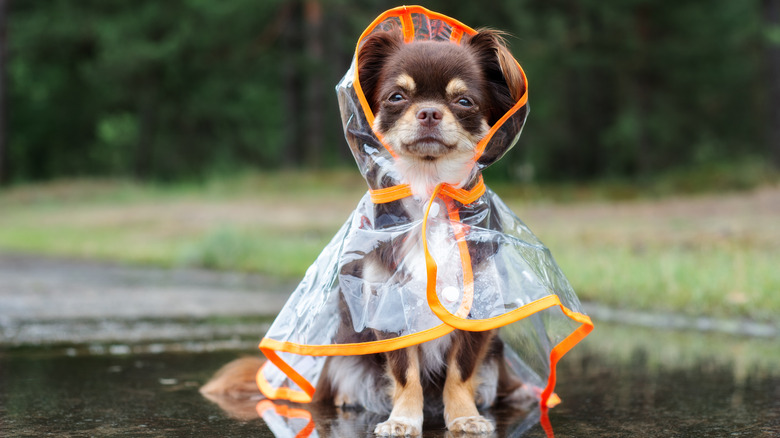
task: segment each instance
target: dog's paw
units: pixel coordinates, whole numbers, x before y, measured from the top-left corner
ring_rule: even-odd
[[[448,424],[447,427],[451,432],[462,432],[472,434],[485,434],[493,432],[496,429],[491,421],[481,416],[472,416],[468,417],[458,417]]]
[[[386,437],[387,436],[397,437],[406,436],[418,436],[421,434],[422,426],[422,419],[417,420],[412,418],[402,417],[392,417],[384,422],[377,425],[374,431],[375,435]]]

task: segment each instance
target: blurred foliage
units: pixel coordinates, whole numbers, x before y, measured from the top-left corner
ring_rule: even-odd
[[[8,16],[8,168],[13,182],[69,176],[128,176],[166,180],[230,173],[238,169],[301,166],[322,167],[351,163],[343,138],[333,87],[347,69],[359,34],[375,16],[395,3],[373,0],[353,4],[344,0],[132,0],[12,1]],[[766,140],[767,108],[774,104],[762,91],[772,79],[764,75],[765,44],[773,44],[776,29],[763,24],[761,1],[627,0],[605,2],[592,0],[494,0],[488,8],[483,3],[431,0],[425,6],[455,17],[474,27],[489,26],[511,32],[513,52],[529,74],[532,113],[518,149],[496,165],[491,174],[510,180],[583,179],[598,177],[651,176],[661,171],[746,157],[760,161],[771,156]]]

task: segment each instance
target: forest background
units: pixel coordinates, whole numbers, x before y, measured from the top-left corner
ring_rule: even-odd
[[[386,1],[302,0],[111,0],[0,0],[0,31],[3,35],[0,63],[0,182],[17,183],[83,176],[122,177],[156,181],[192,180],[249,169],[324,168],[353,166],[343,136],[334,87],[349,66],[358,35],[378,13],[397,4]],[[512,182],[611,179],[647,180],[661,174],[716,167],[751,173],[780,165],[780,0],[619,0],[494,0],[490,3],[431,0],[423,5],[477,27],[486,26],[509,31],[512,50],[529,76],[531,115],[518,148],[489,171],[492,179]]]

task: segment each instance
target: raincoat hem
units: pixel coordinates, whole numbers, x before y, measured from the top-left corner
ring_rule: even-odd
[[[361,355],[387,352],[420,344],[441,337],[461,327],[450,326],[447,322],[427,330],[391,339],[362,343],[327,345],[309,345],[280,341],[264,337],[259,346],[270,362],[275,365],[304,391],[298,391],[287,388],[272,388],[263,375],[263,367],[257,373],[258,387],[265,396],[272,399],[283,399],[294,402],[303,403],[310,403],[315,390],[314,386],[298,373],[276,354],[277,351],[300,355],[317,356],[332,356]],[[502,327],[554,306],[559,306],[564,314],[581,325],[553,348],[550,354],[550,368],[551,372],[547,385],[541,394],[542,406],[549,408],[561,402],[553,392],[556,380],[556,363],[572,348],[592,331],[593,323],[587,315],[572,311],[564,306],[557,296],[547,296],[498,317],[481,320],[462,320],[469,331],[484,331]]]

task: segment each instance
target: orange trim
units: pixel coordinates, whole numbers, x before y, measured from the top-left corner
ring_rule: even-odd
[[[283,362],[273,351],[277,351],[301,355],[318,356],[359,355],[387,352],[415,345],[443,336],[457,328],[444,323],[432,328],[419,332],[390,339],[360,343],[354,343],[319,345],[300,344],[286,341],[280,341],[267,337],[262,339],[259,347],[263,353],[269,352],[274,356],[267,358],[276,365],[275,359]],[[468,320],[484,326],[480,330],[475,329],[467,331],[485,331],[504,326],[551,307],[560,306],[569,317],[580,323],[592,326],[590,318],[586,315],[570,311],[563,306],[558,296],[549,295],[518,308],[498,317],[480,320]],[[505,318],[508,314],[512,317]]]
[[[469,190],[457,188],[448,184],[443,184],[440,191],[443,194],[465,205],[473,203],[477,200],[485,193],[486,189],[482,175],[480,174],[474,187]],[[372,202],[376,204],[386,203],[399,200],[412,195],[411,188],[408,184],[401,184],[379,189],[368,189]]]
[[[549,419],[548,409],[541,409],[540,424],[545,432],[547,438],[554,438],[554,434],[552,426]]]
[[[258,402],[256,406],[256,410],[260,416],[268,410],[273,410],[278,414],[288,418],[292,418],[311,419],[312,417],[311,413],[304,409],[291,408],[291,407],[284,405],[278,405],[267,399],[265,399]]]
[[[411,6],[404,6],[392,9],[385,13],[400,10],[408,11],[410,13],[416,13],[424,15],[430,19],[434,19],[442,21],[454,28],[459,29],[468,34],[473,35],[477,33],[477,31],[457,20],[443,14],[432,11],[424,7],[416,5]]]
[[[462,38],[463,34],[463,30],[459,28],[454,28],[452,32],[450,37],[450,41],[454,42],[459,44]]]
[[[456,328],[444,323],[428,330],[396,338],[364,343],[325,345],[308,345],[279,341],[269,338],[263,338],[260,344],[260,349],[268,359],[304,390],[303,392],[285,388],[272,388],[263,376],[262,372],[267,363],[258,371],[257,378],[258,387],[267,398],[282,399],[300,403],[309,403],[314,393],[314,386],[301,376],[277,355],[276,351],[302,355],[317,356],[359,355],[386,352],[415,345],[444,336]],[[477,326],[481,325],[481,331],[497,328],[519,320],[554,306],[560,306],[565,315],[582,325],[552,349],[550,362],[551,372],[547,385],[541,395],[542,406],[545,411],[561,401],[553,391],[556,382],[555,373],[557,362],[575,345],[592,331],[593,323],[587,315],[572,311],[563,306],[558,296],[551,295],[535,301],[498,317],[482,320],[468,320]],[[480,331],[474,328],[470,331]]]
[[[474,287],[473,274],[470,255],[468,249],[468,245],[465,239],[466,234],[464,230],[467,226],[460,222],[459,210],[455,208],[454,204],[451,200],[447,205],[452,228],[458,245],[461,262],[463,277],[463,297],[460,307],[455,315],[462,318],[466,318],[472,308],[474,295]]]
[[[486,189],[482,175],[480,174],[477,182],[473,188],[469,190],[457,188],[448,184],[443,184],[441,188],[441,193],[465,205],[470,204],[476,201],[485,193]]]
[[[561,305],[561,309],[565,315],[574,320],[581,323],[581,326],[553,348],[550,354],[550,373],[546,387],[542,394],[542,401],[548,401],[553,393],[554,388],[557,380],[557,363],[561,358],[592,331],[594,327],[590,318],[586,316],[572,311]],[[550,406],[546,402],[542,406],[542,410],[547,410]]]
[[[411,187],[407,184],[402,184],[380,189],[370,189],[369,191],[372,202],[378,204],[386,203],[398,200],[412,195]]]
[[[274,410],[278,414],[287,418],[297,418],[309,420],[307,424],[295,437],[298,438],[305,438],[310,436],[316,425],[310,412],[306,410],[293,408],[283,405],[277,405],[269,400],[261,400],[255,407],[256,411],[261,418],[264,413],[270,410]]]
[[[374,132],[374,133],[376,137],[382,145],[391,155],[394,159],[398,159],[398,155],[396,153],[391,147],[387,145],[382,134],[378,132]],[[373,130],[373,121],[371,126],[372,132]]]
[[[261,351],[279,351],[302,355],[317,356],[360,355],[387,352],[419,344],[446,335],[455,329],[444,324],[419,332],[394,338],[369,342],[321,345],[312,345],[300,344],[267,338],[262,339],[260,345]]]
[[[477,145],[473,162],[477,162],[484,152],[487,144],[500,127],[502,127],[506,120],[512,116],[521,108],[527,104],[528,100],[528,81],[524,71],[515,58],[515,63],[521,73],[525,87],[524,93],[511,109],[498,120],[491,128],[486,136],[479,141]]]
[[[355,76],[353,80],[353,86],[355,90],[357,96],[362,107],[367,120],[369,126],[371,126],[373,132],[374,117],[373,113],[362,90],[358,77],[359,70],[356,63],[355,70]]]
[[[256,381],[259,389],[268,397],[274,399],[285,399],[293,402],[304,403],[308,403],[312,401],[312,397],[315,391],[314,386],[298,373],[277,355],[275,351],[261,347],[261,350],[265,356],[303,390],[303,392],[284,387],[278,388],[273,388],[265,378],[262,372],[268,362],[261,367],[256,376]]]
[[[411,43],[414,39],[414,35],[415,31],[413,23],[411,16],[411,12],[407,11],[407,7],[404,7],[404,13],[400,16],[401,20],[404,38],[404,43]]]

